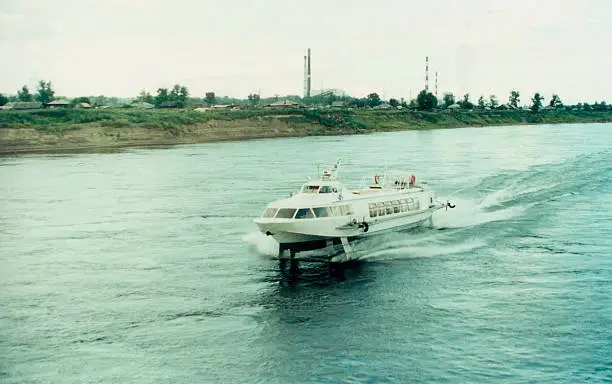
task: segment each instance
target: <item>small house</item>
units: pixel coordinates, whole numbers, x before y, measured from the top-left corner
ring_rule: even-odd
[[[135,102],[131,104],[130,105],[131,108],[142,109],[150,109],[154,108],[154,105],[146,102]]]
[[[291,100],[285,99],[284,99],[272,103],[266,106],[266,108],[273,109],[285,109],[298,108],[299,106],[300,105],[296,102]]]
[[[210,107],[214,110],[227,110],[232,108],[234,106],[230,104],[224,105],[226,104],[221,104],[217,105],[214,105]]]
[[[382,102],[382,103],[372,108],[375,109],[384,109],[384,110],[388,109],[392,109],[394,108],[390,104],[386,102]]]
[[[57,99],[46,104],[47,107],[50,108],[66,108],[70,107],[70,103],[68,100],[64,99]]]
[[[26,110],[41,109],[43,105],[42,103],[38,102],[10,102],[2,106],[0,106],[0,109],[5,110]]]
[[[162,102],[159,106],[159,108],[166,108],[164,109],[173,108],[178,108],[179,106],[177,102],[173,101],[164,101],[166,102]]]

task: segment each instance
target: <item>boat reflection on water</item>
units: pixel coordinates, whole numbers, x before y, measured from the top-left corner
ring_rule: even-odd
[[[334,282],[342,282],[355,275],[360,273],[365,262],[357,260],[353,260],[343,263],[321,263],[320,260],[288,259],[278,259],[279,285],[284,286],[309,285],[327,285]]]

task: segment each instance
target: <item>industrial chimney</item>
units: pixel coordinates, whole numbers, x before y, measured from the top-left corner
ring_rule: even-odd
[[[310,97],[311,93],[311,52],[309,47],[307,51],[307,56],[304,56],[304,97]]]

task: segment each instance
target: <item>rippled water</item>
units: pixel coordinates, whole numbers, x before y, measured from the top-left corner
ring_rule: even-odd
[[[281,139],[182,146],[164,149],[134,149],[113,153],[0,157],[0,381],[5,383],[148,382],[306,383],[359,382],[395,383],[418,382],[610,382],[612,373],[612,124],[460,129],[376,134],[367,136]],[[250,219],[258,215],[269,200],[288,195],[315,170],[315,163],[331,164],[343,158],[342,177],[354,187],[363,175],[387,166],[409,168],[458,206],[435,214],[435,228],[379,236],[360,245],[360,263],[330,270],[326,264],[302,262],[298,269],[280,269],[270,239],[258,234]]]

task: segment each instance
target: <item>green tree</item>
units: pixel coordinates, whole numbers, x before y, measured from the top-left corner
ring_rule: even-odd
[[[496,109],[499,105],[499,103],[496,96],[493,93],[489,98],[489,105],[491,109]]]
[[[437,106],[437,99],[431,92],[427,92],[423,90],[418,94],[417,99],[418,110],[431,111]]]
[[[379,95],[376,93],[371,93],[367,95],[367,102],[370,107],[374,107],[380,105],[381,103],[381,101]]]
[[[509,104],[512,108],[517,109],[518,109],[518,105],[520,101],[520,95],[519,91],[512,91],[509,98]]]
[[[444,107],[447,108],[455,103],[455,98],[453,94],[451,93],[445,93],[443,97],[443,99]]]
[[[553,94],[551,99],[549,103],[549,106],[555,108],[562,108],[563,106],[563,104],[561,100],[557,94]]]
[[[474,105],[473,104],[469,99],[470,97],[469,93],[464,94],[462,101],[458,103],[462,109],[473,109]]]
[[[176,84],[170,92],[169,97],[169,101],[176,103],[176,106],[180,108],[184,108],[189,94],[187,87]]]
[[[51,82],[46,82],[42,80],[38,83],[37,93],[36,96],[36,100],[44,104],[48,103],[54,100],[54,95],[55,93],[51,86]]]
[[[368,104],[368,100],[365,98],[355,98],[351,100],[350,100],[348,104],[350,107],[361,108],[365,108]]]
[[[398,107],[400,103],[397,99],[393,98],[390,98],[392,99],[389,99],[389,103],[392,107],[396,108]]]
[[[260,101],[260,95],[258,94],[249,94],[248,97],[249,103],[252,105],[258,105]]]
[[[159,108],[162,104],[169,101],[169,93],[167,88],[159,88],[157,91],[157,95],[155,98],[155,106]]]
[[[542,97],[537,91],[534,95],[534,96],[532,99],[532,104],[531,108],[532,112],[537,113],[542,107],[542,102],[544,99],[543,95]]]
[[[92,105],[99,106],[109,106],[113,103],[113,99],[111,98],[105,97],[104,95],[100,95],[98,96],[94,96],[90,97],[91,102],[92,100]],[[153,104],[154,103],[154,99],[152,103]]]
[[[205,95],[205,101],[211,106],[216,104],[216,97],[214,92],[206,92]]]
[[[9,99],[2,94],[0,92],[0,106],[4,105],[9,102]]]
[[[136,99],[139,102],[143,102],[151,104],[155,104],[155,97],[145,90],[142,90],[139,94]]]
[[[18,101],[25,102],[29,102],[33,101],[33,97],[30,93],[28,88],[25,84],[17,93]]]
[[[486,105],[485,102],[483,95],[481,95],[478,100],[478,106],[480,109],[484,109]]]
[[[602,101],[598,104],[596,101],[593,105],[593,109],[599,111],[606,111],[608,108],[608,106],[605,101]]]

